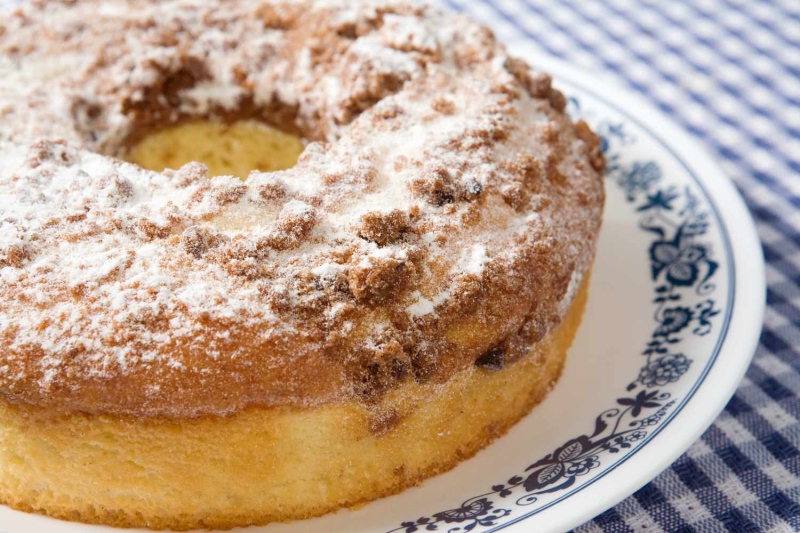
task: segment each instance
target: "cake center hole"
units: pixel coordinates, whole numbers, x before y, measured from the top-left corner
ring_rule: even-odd
[[[176,169],[189,162],[198,161],[208,166],[210,177],[223,175],[234,176],[244,179],[254,170],[267,172],[287,169],[295,165],[305,146],[298,137],[254,120],[245,120],[229,124],[206,121],[191,122],[169,127],[150,134],[133,147],[125,159],[144,168],[160,172],[167,168]]]

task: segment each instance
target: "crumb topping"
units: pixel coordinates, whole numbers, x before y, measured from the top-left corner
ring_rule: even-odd
[[[41,1],[19,6],[0,15],[0,305],[0,392],[12,400],[87,412],[179,417],[229,413],[251,405],[310,405],[356,397],[368,402],[406,379],[437,383],[472,364],[491,370],[516,359],[559,321],[593,255],[603,207],[602,160],[597,139],[585,124],[573,125],[563,113],[565,101],[547,76],[508,54],[485,28],[465,18],[407,0],[227,1],[164,0]],[[244,182],[232,177],[210,178],[198,162],[157,174],[117,159],[148,131],[189,119],[230,120],[255,117],[309,141],[295,168],[252,175]]]

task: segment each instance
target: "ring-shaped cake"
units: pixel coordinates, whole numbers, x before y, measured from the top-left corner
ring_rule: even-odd
[[[173,528],[230,527],[313,516],[396,492],[469,457],[507,429],[545,395],[557,378],[581,315],[603,212],[602,157],[598,139],[583,122],[574,125],[564,113],[566,101],[547,76],[508,54],[487,29],[461,16],[405,0],[233,1],[29,1],[0,16],[0,502],[66,519],[131,527]],[[141,141],[168,128],[200,122],[221,125],[257,121],[305,144],[297,164],[285,170],[212,177],[200,162],[158,172],[125,161]]]

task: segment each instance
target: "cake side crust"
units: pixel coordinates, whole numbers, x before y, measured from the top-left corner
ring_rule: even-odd
[[[58,414],[0,403],[0,502],[22,511],[39,512],[62,519],[126,527],[183,530],[200,528],[223,529],[319,516],[340,508],[357,506],[395,493],[456,466],[499,437],[542,400],[559,377],[569,347],[581,321],[587,295],[588,275],[572,302],[564,320],[523,359],[496,372],[473,367],[458,374],[445,384],[430,388],[415,383],[386,397],[382,404],[369,409],[354,402],[302,410],[284,407],[248,409],[229,417],[205,417],[195,420],[139,420],[101,415]]]

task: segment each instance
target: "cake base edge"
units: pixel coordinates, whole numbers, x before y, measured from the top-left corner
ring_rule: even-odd
[[[533,347],[530,354],[510,366],[494,371],[473,367],[458,373],[446,383],[434,386],[411,384],[387,395],[379,405],[368,407],[356,402],[308,408],[250,408],[230,416],[182,420],[138,419],[76,413],[53,413],[0,401],[0,503],[21,511],[41,513],[59,519],[128,528],[143,527],[159,530],[224,529],[308,518],[359,505],[403,491],[468,459],[507,431],[546,396],[560,376],[568,349],[580,325],[588,293],[588,273],[561,323]]]

